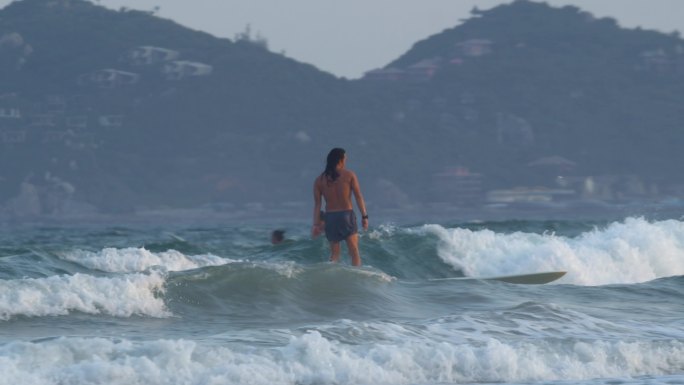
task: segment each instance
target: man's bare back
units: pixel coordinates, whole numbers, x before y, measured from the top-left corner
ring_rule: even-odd
[[[330,212],[334,211],[353,210],[352,199],[351,193],[352,195],[353,184],[357,184],[355,174],[351,171],[343,169],[338,171],[340,176],[335,181],[331,181],[324,175],[319,176],[316,181],[316,186],[320,191],[326,203],[326,211]]]

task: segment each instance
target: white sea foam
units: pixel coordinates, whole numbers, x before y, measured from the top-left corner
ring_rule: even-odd
[[[392,224],[381,224],[368,232],[367,235],[370,239],[379,240],[393,236],[397,231],[397,227]]]
[[[669,276],[684,275],[684,222],[673,220],[652,222],[639,218],[629,218],[622,222],[615,222],[604,228],[591,231],[572,238],[550,234],[538,234],[518,232],[510,234],[497,233],[490,230],[447,229],[438,225],[427,225],[418,230],[438,235],[440,242],[438,252],[443,261],[463,271],[468,276],[492,276],[561,270],[569,273],[558,282],[585,285],[597,285],[617,283],[638,283]]]
[[[0,280],[0,319],[5,320],[15,316],[48,316],[65,315],[73,311],[94,314],[105,314],[120,317],[128,317],[132,315],[142,315],[156,317],[165,317],[170,315],[166,308],[163,299],[159,297],[163,293],[165,280],[161,273],[143,274],[139,273],[114,277],[98,277],[81,274],[9,280]]]
[[[75,262],[85,267],[102,271],[127,273],[144,271],[152,267],[159,266],[169,271],[183,271],[208,266],[215,266],[230,263],[235,261],[213,255],[193,255],[189,256],[174,250],[156,253],[143,248],[106,248],[98,252],[79,250],[60,254],[60,258],[69,261]]]
[[[316,330],[294,338],[285,346],[280,348],[261,348],[204,346],[192,341],[179,340],[135,341],[95,338],[61,338],[37,343],[16,341],[0,346],[0,366],[3,372],[0,384],[127,384],[331,384],[415,384],[575,380],[615,377],[627,378],[644,375],[654,378],[680,375],[684,362],[684,344],[678,341],[660,342],[634,342],[606,341],[555,343],[541,341],[510,344],[492,338],[481,345],[457,344],[448,342],[405,341],[395,344],[349,345],[326,339]]]

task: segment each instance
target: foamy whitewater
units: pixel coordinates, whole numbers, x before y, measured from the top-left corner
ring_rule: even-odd
[[[263,225],[188,227],[19,227],[0,234],[0,384],[450,384],[473,383],[531,384],[684,384],[684,221],[628,218],[618,222],[556,222],[522,221],[448,224],[380,225],[360,235],[363,268],[351,268],[347,257],[338,265],[327,263],[327,244],[323,239],[309,240],[306,224],[277,224],[287,229],[285,244],[269,244],[271,228]],[[458,277],[489,277],[566,270],[564,278],[546,285],[519,285],[487,280],[443,280]]]

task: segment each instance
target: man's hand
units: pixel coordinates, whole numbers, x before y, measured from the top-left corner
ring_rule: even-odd
[[[368,218],[363,218],[362,221],[362,226],[364,230],[368,230],[369,221]]]
[[[311,232],[311,236],[314,240],[316,238],[323,233],[324,227],[322,223],[318,223],[320,224],[314,224],[312,227]]]

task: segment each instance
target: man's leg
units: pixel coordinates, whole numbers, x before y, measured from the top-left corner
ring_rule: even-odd
[[[361,260],[358,245],[358,234],[355,233],[346,238],[346,242],[351,259],[351,264],[354,266],[361,266]]]
[[[331,252],[330,261],[334,263],[338,263],[340,256],[341,246],[339,242],[330,242],[330,246]]]

